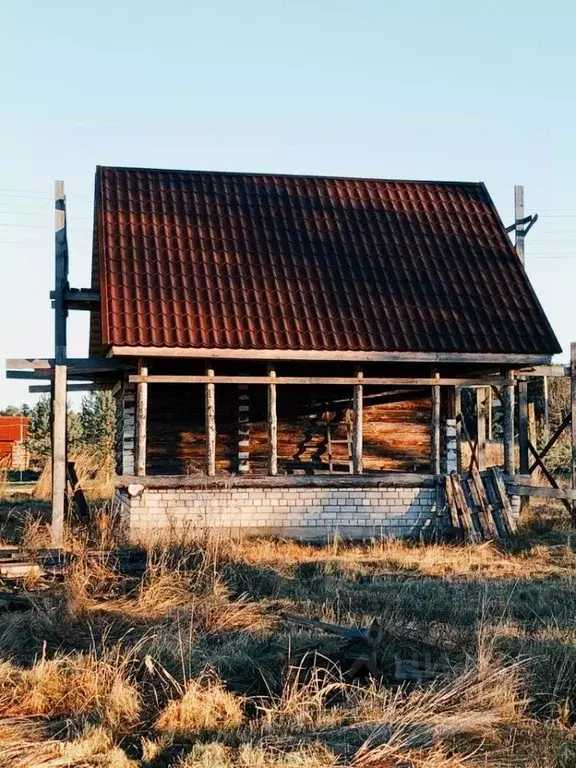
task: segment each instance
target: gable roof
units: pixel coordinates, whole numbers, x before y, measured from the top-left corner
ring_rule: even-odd
[[[96,175],[93,285],[101,290],[101,313],[92,313],[91,346],[154,347],[241,350],[504,353],[553,354],[561,350],[483,183],[407,181],[98,167]]]

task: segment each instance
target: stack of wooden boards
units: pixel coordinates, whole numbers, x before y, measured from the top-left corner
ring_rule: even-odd
[[[512,535],[516,532],[517,527],[501,470],[496,467],[481,473],[474,465],[470,471],[461,475],[454,472],[444,477],[445,505],[450,527],[459,539],[465,541],[487,541]]]

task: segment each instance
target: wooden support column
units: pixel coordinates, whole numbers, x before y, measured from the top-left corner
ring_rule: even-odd
[[[433,473],[437,475],[441,473],[441,442],[440,425],[441,403],[441,388],[439,384],[433,386],[431,395],[432,401],[431,434],[431,468]],[[434,377],[439,379],[439,373],[434,371]]]
[[[362,456],[363,448],[363,371],[359,368],[357,372],[358,383],[354,385],[353,408],[352,456],[352,468],[353,474],[363,474],[363,468]]]
[[[524,266],[525,256],[525,250],[524,241],[525,235],[524,212],[524,187],[521,185],[515,185],[514,189],[515,211],[515,243],[517,255]]]
[[[576,491],[576,342],[571,343],[571,481],[572,489]],[[572,519],[574,525],[576,522],[576,500],[572,501]]]
[[[485,470],[487,465],[486,457],[487,435],[487,389],[483,387],[476,389],[477,432],[477,451],[476,449],[477,462],[479,471]]]
[[[522,379],[518,381],[518,430],[519,452],[519,471],[521,475],[529,475],[529,445],[528,422],[528,383],[526,379]]]
[[[208,381],[205,385],[205,413],[206,435],[206,472],[208,476],[214,476],[216,473],[216,433],[215,410],[215,384]],[[206,368],[206,375],[210,377],[214,376],[214,368]]]
[[[135,468],[137,476],[146,476],[147,429],[148,384],[140,381],[137,385],[136,406],[136,455]],[[148,372],[148,368],[145,360],[140,359],[138,366],[139,376],[147,376]]]
[[[548,439],[550,428],[550,412],[549,395],[548,376],[543,376],[543,398],[544,414],[543,412],[544,419],[545,439]]]
[[[502,387],[503,429],[504,453],[504,472],[508,475],[513,475],[515,470],[515,442],[514,419],[514,382],[513,371],[508,371],[506,374],[507,383]]]
[[[486,406],[487,428],[487,441],[489,442],[493,440],[493,393],[491,387],[487,387],[485,391],[486,391]]]
[[[463,418],[462,413],[462,401],[461,388],[457,386],[455,388],[455,396],[454,405],[456,420],[456,439],[457,461],[457,469],[458,473],[462,473],[462,454],[461,450],[462,440],[462,423],[458,417]]]
[[[268,474],[272,476],[276,476],[278,471],[277,462],[277,392],[275,382],[268,385],[268,411],[267,415],[268,419]],[[270,366],[268,369],[268,376],[272,379],[276,379],[276,372],[274,367]]]
[[[63,545],[67,474],[67,330],[67,311],[65,301],[65,295],[68,288],[68,250],[66,220],[66,205],[64,189],[64,182],[58,180],[55,184],[55,282],[54,299],[55,321],[55,358],[52,397],[52,546],[60,549]]]

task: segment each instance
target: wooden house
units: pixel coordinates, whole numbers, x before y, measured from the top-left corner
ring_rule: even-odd
[[[412,181],[98,167],[96,175],[92,289],[75,293],[68,289],[65,266],[61,266],[54,296],[58,323],[67,309],[85,301],[91,310],[89,364],[67,373],[113,388],[117,399],[117,497],[132,541],[170,530],[216,528],[235,533],[271,533],[319,538],[337,532],[344,537],[368,537],[375,533],[406,534],[420,530],[438,514],[437,478],[458,468],[458,414],[461,387],[496,388],[504,401],[505,471],[514,474],[514,393],[518,371],[549,363],[560,347],[487,190],[483,183]]]

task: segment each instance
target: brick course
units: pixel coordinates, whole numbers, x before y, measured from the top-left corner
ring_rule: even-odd
[[[432,487],[397,488],[390,487],[366,490],[359,489],[291,487],[287,488],[215,489],[207,490],[185,489],[144,489],[137,495],[130,496],[126,490],[117,491],[117,501],[131,541],[136,542],[149,539],[150,535],[165,535],[171,532],[199,532],[209,529],[221,530],[232,535],[254,534],[306,538],[325,539],[337,533],[344,538],[368,538],[375,535],[402,536],[419,533],[432,524],[435,514],[436,492]]]

